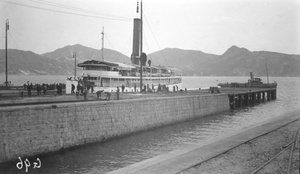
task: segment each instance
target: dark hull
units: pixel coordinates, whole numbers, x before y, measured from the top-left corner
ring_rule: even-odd
[[[273,83],[263,84],[265,83],[260,84],[256,84],[242,83],[219,83],[218,86],[223,87],[239,88],[277,88],[277,83]]]

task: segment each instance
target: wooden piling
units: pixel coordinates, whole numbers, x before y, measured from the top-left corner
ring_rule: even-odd
[[[235,109],[237,107],[241,107],[245,106],[254,105],[257,103],[273,100],[277,99],[276,98],[276,89],[262,89],[264,90],[252,91],[250,90],[246,92],[244,92],[228,94],[229,100],[229,104],[231,109]]]
[[[236,95],[232,94],[227,95],[229,96],[229,104],[231,109],[235,109],[235,96]]]
[[[238,107],[241,107],[242,105],[242,95],[240,95],[242,94],[238,95]]]
[[[246,94],[247,98],[247,106],[249,106],[249,93]]]

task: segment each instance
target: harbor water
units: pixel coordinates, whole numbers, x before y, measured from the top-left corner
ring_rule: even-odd
[[[84,174],[105,173],[114,170],[178,149],[191,145],[199,145],[204,144],[212,139],[234,133],[242,130],[247,127],[252,126],[264,121],[271,119],[300,108],[300,77],[270,77],[270,82],[276,81],[278,83],[277,94],[277,100],[272,101],[234,111],[219,114],[162,127],[107,141],[103,143],[96,143],[70,150],[44,155],[39,157],[41,164],[41,168],[33,168],[33,162],[37,159],[28,159],[31,163],[27,173],[41,173],[74,174],[72,173]],[[215,86],[219,83],[230,82],[246,82],[249,77],[183,77],[182,88],[194,89]],[[33,83],[63,83],[67,77],[57,76],[27,76],[11,76],[10,81],[15,84],[23,84],[29,81]],[[19,170],[16,165],[19,159],[14,162],[0,164],[0,173],[25,173],[25,166]],[[2,76],[0,81],[4,81]],[[265,82],[266,78],[262,77]]]

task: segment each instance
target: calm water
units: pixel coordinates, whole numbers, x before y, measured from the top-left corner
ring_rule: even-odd
[[[227,113],[211,116],[160,128],[105,142],[90,145],[66,152],[53,154],[46,156],[41,156],[42,166],[40,169],[33,169],[31,165],[28,173],[49,173],[72,174],[72,173],[85,174],[103,173],[133,164],[170,151],[194,144],[205,144],[209,139],[219,137],[230,134],[249,126],[254,125],[265,120],[275,118],[283,114],[300,108],[300,78],[280,77],[271,77],[270,82],[276,81],[279,85],[277,91],[277,100],[265,103],[248,108],[243,109],[234,113]],[[213,86],[221,82],[246,82],[249,77],[184,77],[182,86],[188,88],[195,88]],[[16,84],[21,84],[30,81],[34,83],[42,83],[64,82],[67,77],[49,76],[40,76],[34,77],[26,76],[22,78],[12,76],[11,81]],[[0,171],[6,171],[3,173],[25,173],[25,169],[17,170],[16,162],[0,166]],[[262,79],[266,82],[266,77]]]

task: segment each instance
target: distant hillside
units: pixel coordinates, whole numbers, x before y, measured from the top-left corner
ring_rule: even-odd
[[[11,74],[23,74],[27,75],[38,74],[42,75],[51,74],[67,74],[70,72],[66,71],[65,67],[59,65],[59,62],[54,60],[50,60],[45,57],[43,57],[30,51],[24,51],[12,49],[8,49],[8,73]],[[0,74],[5,74],[5,50],[0,50]]]
[[[210,54],[204,53],[200,51],[190,50],[183,50],[175,48],[168,48],[163,50],[149,54],[147,58],[151,59],[153,65],[162,65],[173,66],[178,69],[181,69],[183,74],[186,75],[209,75],[207,74],[206,74],[207,68],[206,66],[215,62],[219,56],[217,55]]]
[[[77,64],[87,60],[93,59],[94,60],[102,60],[102,50],[98,50],[87,47],[78,44],[76,45],[70,46],[66,46],[62,48],[55,50],[55,51],[42,54],[43,57],[46,57],[50,59],[58,61],[60,65],[65,67],[70,73],[74,72],[74,61],[73,54],[76,53],[76,58]],[[104,56],[103,56],[105,60],[110,61],[117,62],[130,63],[130,59],[126,56],[116,51],[108,49],[104,49]]]
[[[252,52],[244,48],[240,48],[236,46],[232,46],[223,54],[222,54],[207,73],[210,74],[219,76],[223,75],[230,76],[240,76],[244,75],[248,76],[249,72],[253,72],[257,75],[262,76],[266,76],[267,71],[266,70],[266,66],[267,64],[268,72],[269,76],[300,76],[300,55],[292,55],[272,52],[262,51],[256,51]]]
[[[73,54],[76,53],[76,57],[79,63],[83,62],[83,61],[91,59],[98,60],[102,60],[102,50],[98,50],[77,44],[76,45],[68,46],[63,47],[56,50],[55,51],[46,53],[41,55],[42,56],[61,61],[65,61],[64,59],[73,61]],[[108,49],[104,49],[104,59],[110,61],[130,63],[130,58],[116,51]]]
[[[45,75],[43,74],[60,75],[68,75],[74,73],[74,63],[73,53],[76,53],[76,58],[78,64],[86,60],[91,59],[102,60],[102,54],[101,50],[97,50],[77,44],[77,45],[63,47],[52,52],[47,53],[40,55],[34,53],[30,51],[26,51],[11,49],[8,50],[8,74],[24,74],[28,75],[32,74]],[[129,63],[130,59],[124,55],[116,51],[104,49],[104,56],[105,60]],[[5,74],[5,50],[0,50],[0,74]]]
[[[236,46],[232,46],[223,55],[216,55],[194,50],[185,50],[174,48],[167,48],[160,51],[148,54],[148,59],[152,60],[152,65],[161,65],[172,66],[177,69],[180,69],[183,75],[222,76],[248,76],[250,71],[259,76],[266,76],[266,66],[267,64],[269,76],[296,76],[300,77],[300,55],[293,55],[263,51],[250,51],[245,48],[240,48]],[[73,53],[76,53],[77,63],[79,63],[89,59],[102,60],[102,51],[94,49],[77,44],[77,45],[63,47],[51,52],[40,55],[34,53],[30,51],[24,51],[12,49],[8,49],[8,58],[9,74],[33,74],[70,75],[74,73],[74,62]],[[104,49],[104,58],[109,61],[130,63],[130,58],[114,50]],[[0,50],[0,74],[5,74],[5,50]]]
[[[252,52],[244,48],[240,48],[236,46],[231,46],[225,53],[221,55],[216,55],[204,53],[200,51],[173,49],[168,48],[148,55],[148,58],[152,59],[153,64],[162,64],[166,65],[173,66],[182,70],[183,75],[224,76],[248,76],[249,72],[253,72],[259,76],[266,76],[266,66],[267,64],[268,72],[269,76],[300,76],[300,55],[292,55],[272,52],[262,51],[256,51]]]

